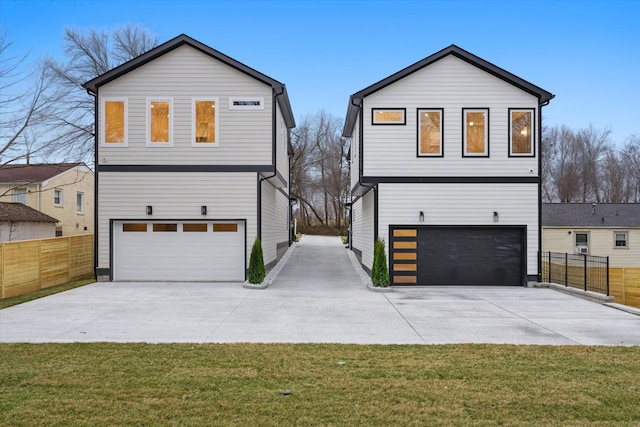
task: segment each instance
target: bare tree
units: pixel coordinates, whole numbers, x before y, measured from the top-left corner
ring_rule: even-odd
[[[64,101],[57,103],[56,108],[50,118],[49,124],[57,139],[57,143],[51,147],[57,156],[65,152],[68,159],[83,160],[88,163],[92,161],[94,134],[94,99],[82,88],[82,84],[149,50],[158,44],[158,39],[144,28],[128,25],[115,29],[110,33],[93,29],[87,31],[76,28],[66,28],[64,37],[66,62],[61,62],[52,58],[46,60],[49,82],[57,91],[58,98]]]

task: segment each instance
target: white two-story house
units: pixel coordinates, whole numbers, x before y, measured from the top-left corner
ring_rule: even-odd
[[[285,85],[185,35],[181,35],[88,82],[84,86],[96,99],[95,159],[96,171],[96,274],[100,280],[187,281],[244,281],[253,240],[261,238],[265,264],[273,265],[290,244],[289,157],[291,150],[289,131],[295,124]]]
[[[379,238],[385,241],[392,285],[522,285],[538,279],[541,232],[540,163],[541,109],[554,95],[456,46],[452,45],[352,95],[349,102],[343,135],[351,139],[351,183],[352,187],[351,246],[367,271],[372,267],[374,241]]]

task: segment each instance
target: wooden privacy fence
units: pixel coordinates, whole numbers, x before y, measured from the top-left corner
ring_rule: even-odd
[[[93,234],[80,235],[36,240],[30,240],[0,243],[0,274],[1,298],[7,298],[26,294],[75,280],[92,277],[94,273]]]
[[[640,308],[640,268],[614,268],[610,268],[610,295],[614,297],[616,302],[622,304]]]

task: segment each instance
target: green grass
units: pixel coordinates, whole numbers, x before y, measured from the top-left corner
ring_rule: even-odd
[[[2,344],[0,348],[0,424],[13,426],[126,425],[236,426],[343,425],[381,426],[396,425],[531,425],[578,426],[591,425],[628,426],[640,424],[640,347],[572,347],[464,345],[434,346],[281,345],[257,344],[218,345],[74,344]]]
[[[38,291],[33,293],[28,294],[4,299],[0,299],[0,309],[6,308],[12,306],[40,298],[57,293],[65,291],[95,282],[95,279],[89,278],[70,282]]]

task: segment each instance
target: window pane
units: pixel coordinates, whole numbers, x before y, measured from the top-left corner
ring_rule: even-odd
[[[588,244],[588,235],[585,233],[577,233],[575,234],[576,246],[587,246]]]
[[[486,119],[485,112],[466,112],[466,153],[471,154],[482,154],[486,153]]]
[[[217,224],[213,224],[213,231],[216,232],[237,232],[237,224],[231,224],[219,223]]]
[[[150,112],[151,142],[170,142],[169,137],[170,102],[164,101],[160,102],[158,101],[154,101],[150,103]]]
[[[512,149],[512,154],[532,154],[532,113],[529,111],[513,111],[511,114],[511,127]]]
[[[123,232],[146,232],[147,230],[147,224],[145,223],[126,223],[128,224],[123,224]]]
[[[61,205],[62,203],[62,191],[60,190],[54,190],[54,204],[57,205]]]
[[[83,213],[83,204],[84,206],[83,197],[83,193],[79,193],[81,192],[77,193],[77,212],[79,213]]]
[[[26,199],[27,193],[26,189],[22,188],[15,188],[17,189],[13,189],[13,202],[26,204]]]
[[[627,237],[626,233],[616,233],[615,236],[615,246],[618,247],[626,247],[627,245]]]
[[[437,155],[441,154],[441,113],[438,111],[419,111],[420,121],[420,154],[426,154]]]
[[[183,232],[206,232],[207,230],[207,224],[205,223],[186,223],[184,224],[183,225]]]
[[[387,110],[373,110],[373,124],[405,124],[405,114],[404,110],[396,110],[391,109]]]
[[[105,101],[105,143],[125,143],[125,105],[124,101]]]
[[[157,223],[153,224],[153,232],[177,232],[177,224],[172,224]]]
[[[197,143],[215,143],[215,101],[195,101],[195,118],[196,134],[195,138]]]

